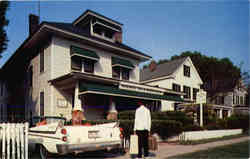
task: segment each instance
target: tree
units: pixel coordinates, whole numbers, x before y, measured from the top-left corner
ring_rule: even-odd
[[[5,29],[5,28],[8,24],[9,22],[6,18],[6,11],[8,10],[9,2],[7,1],[0,1],[0,58],[3,56],[1,55],[3,52],[4,51],[7,49],[7,41],[8,43],[7,35]]]
[[[185,52],[184,52],[179,55],[175,55],[171,57],[170,61],[185,57],[190,57],[201,78],[204,83],[203,87],[207,92],[208,97],[212,100],[216,97],[217,92],[223,93],[224,92],[225,93],[235,87],[237,83],[241,77],[242,74],[240,68],[234,65],[229,58],[225,58],[219,59],[215,57],[210,57],[203,55],[200,52],[194,51],[195,52],[187,51]],[[166,60],[162,60],[160,61],[164,61]],[[156,63],[159,64],[159,62]]]

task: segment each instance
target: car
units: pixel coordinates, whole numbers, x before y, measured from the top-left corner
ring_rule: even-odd
[[[123,145],[123,136],[121,130],[119,126],[119,122],[113,122],[104,124],[92,125],[65,125],[66,119],[61,117],[34,117],[31,122],[29,130],[29,145],[32,144],[38,148],[40,153],[41,159],[46,159],[49,153],[53,154],[62,155],[72,153],[76,154],[89,151],[103,150],[122,149]]]

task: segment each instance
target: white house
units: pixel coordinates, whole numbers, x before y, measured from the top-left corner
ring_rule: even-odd
[[[29,36],[6,63],[3,67],[7,81],[12,81],[7,84],[21,90],[18,96],[16,91],[11,92],[13,97],[20,96],[24,98],[20,102],[24,109],[25,119],[37,115],[63,116],[70,119],[72,110],[75,106],[83,108],[85,119],[101,119],[106,118],[115,119],[118,111],[136,109],[138,101],[142,101],[153,110],[157,109],[163,101],[183,101],[181,97],[182,93],[165,87],[161,87],[143,84],[139,82],[140,71],[139,64],[150,59],[150,56],[124,44],[122,40],[123,24],[104,16],[90,10],[89,9],[71,23],[51,22],[43,22],[39,24],[39,17],[31,15],[29,24],[30,34]],[[14,71],[19,75],[13,76],[7,73]]]
[[[169,110],[175,110],[175,108],[178,104],[183,103],[195,103],[197,96],[197,92],[202,91],[203,91],[200,87],[203,83],[199,75],[190,58],[191,57],[184,57],[186,58],[182,58],[175,60],[174,60],[161,64],[158,65],[151,63],[149,67],[144,69],[142,69],[140,76],[140,83],[143,84],[165,88],[175,90],[173,91],[182,92],[186,94],[182,97],[184,98],[184,102],[168,101],[162,101],[161,108],[162,111]]]

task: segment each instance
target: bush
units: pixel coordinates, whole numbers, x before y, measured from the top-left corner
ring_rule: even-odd
[[[176,121],[166,120],[152,120],[151,133],[157,133],[161,138],[166,139],[166,138],[171,136],[176,135],[182,132],[182,123]],[[120,127],[122,127],[124,131],[124,135],[125,137],[129,137],[132,133],[133,135],[134,121],[135,120],[120,120]]]
[[[180,122],[184,125],[194,124],[193,123],[193,119],[187,116],[184,112],[174,111],[168,111],[166,112],[152,112],[151,115],[152,120],[174,120]],[[123,120],[134,120],[135,116],[135,111],[123,111],[118,113],[118,119]]]
[[[231,129],[235,129],[242,128],[244,132],[245,131],[248,131],[249,129],[249,115],[232,115],[232,116],[226,119],[227,125],[228,128]]]
[[[203,128],[197,125],[196,125],[191,124],[187,125],[183,127],[183,131],[198,131],[205,130]]]

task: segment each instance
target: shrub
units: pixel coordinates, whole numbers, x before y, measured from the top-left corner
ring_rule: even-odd
[[[180,122],[184,125],[194,124],[193,123],[193,119],[187,116],[184,112],[174,111],[168,111],[166,112],[152,112],[151,115],[152,120],[174,120]],[[134,120],[135,116],[135,111],[123,111],[118,113],[118,119],[123,120]]]
[[[249,130],[249,115],[232,115],[231,117],[227,118],[226,123],[227,121],[227,126],[229,129],[233,129],[242,128],[244,132],[245,131]]]
[[[197,125],[196,125],[191,124],[187,125],[183,127],[183,131],[196,131],[205,130],[203,128]]]

